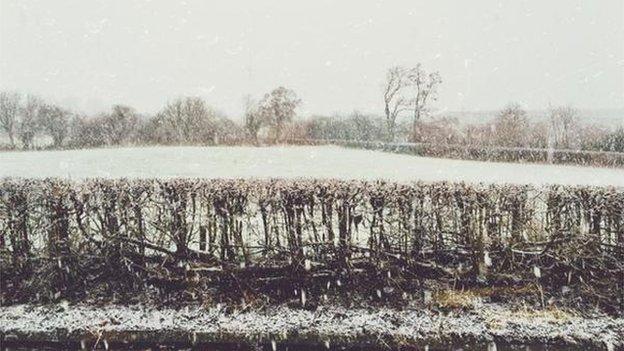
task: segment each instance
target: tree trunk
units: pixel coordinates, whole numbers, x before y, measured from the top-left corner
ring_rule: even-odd
[[[8,134],[11,146],[12,147],[14,148],[15,146],[15,141],[14,132],[11,128],[8,132]]]
[[[414,115],[412,129],[412,141],[416,142],[416,139],[418,124],[420,120],[421,114],[421,112],[420,110],[417,106],[414,110]]]
[[[387,140],[389,142],[394,142],[395,140],[395,133],[396,125],[395,121],[389,118],[388,117],[387,122],[388,135]]]

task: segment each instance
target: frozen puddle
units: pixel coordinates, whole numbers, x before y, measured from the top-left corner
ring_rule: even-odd
[[[596,168],[576,166],[487,162],[429,158],[376,151],[345,148],[334,146],[304,146],[242,147],[143,147],[56,151],[0,152],[0,177],[59,177],[76,179],[97,177],[112,178],[161,178],[184,177],[213,178],[325,178],[406,181],[439,181],[532,184],[558,184],[569,185],[624,186],[624,169],[610,168]]]

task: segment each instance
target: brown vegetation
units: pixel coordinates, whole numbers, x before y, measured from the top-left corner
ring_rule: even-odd
[[[403,184],[378,182],[304,180],[300,181],[172,180],[94,180],[76,183],[58,180],[3,180],[0,184],[0,237],[3,301],[8,302],[78,298],[91,295],[116,296],[151,291],[164,300],[174,290],[191,299],[237,299],[260,294],[283,301],[295,297],[308,304],[344,285],[351,293],[364,292],[364,296],[391,297],[397,301],[406,293],[417,291],[424,280],[431,279],[459,289],[482,286],[525,286],[531,282],[539,286],[541,301],[564,293],[615,311],[621,310],[624,252],[624,192],[617,188],[498,186],[434,183]]]

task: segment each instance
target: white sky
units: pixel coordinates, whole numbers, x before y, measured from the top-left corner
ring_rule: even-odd
[[[169,99],[183,95],[201,96],[220,110],[235,118],[240,114],[244,95],[260,96],[269,89],[281,85],[293,88],[303,100],[302,114],[348,112],[354,109],[376,113],[382,113],[380,93],[386,70],[390,65],[423,63],[427,69],[440,71],[443,79],[437,108],[452,110],[480,110],[497,109],[511,101],[519,101],[532,110],[559,104],[590,108],[624,108],[624,0],[440,1],[395,0],[391,1],[341,0],[276,1],[262,0],[193,1],[65,0],[60,1],[0,0],[0,89],[35,93],[86,112],[99,111],[114,103],[125,103],[145,112],[155,112]]]

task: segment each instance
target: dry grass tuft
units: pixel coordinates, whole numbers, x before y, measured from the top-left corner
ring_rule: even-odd
[[[577,314],[569,310],[565,310],[554,306],[550,306],[543,309],[538,309],[526,307],[513,311],[510,317],[517,318],[535,319],[536,318],[560,322],[565,322],[571,320],[575,317],[577,317]]]
[[[443,290],[436,292],[433,296],[433,301],[434,305],[440,308],[447,309],[462,309],[467,310],[474,309],[480,300],[480,298],[474,291],[470,290]]]

